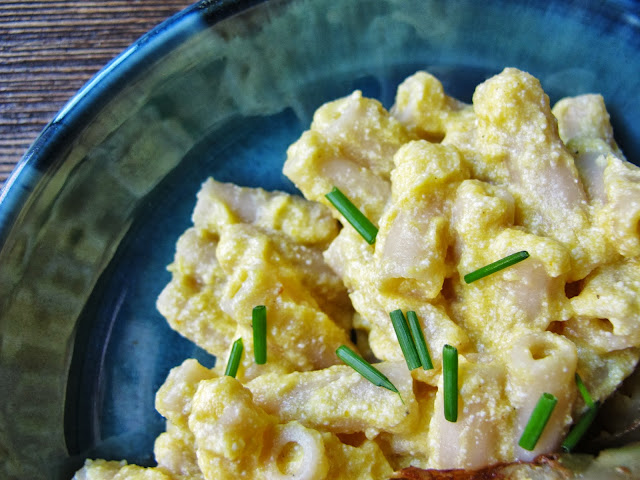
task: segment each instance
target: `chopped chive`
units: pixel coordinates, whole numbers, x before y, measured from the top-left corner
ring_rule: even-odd
[[[458,415],[458,352],[456,348],[447,344],[443,347],[442,361],[443,365],[444,408],[445,419],[450,422],[456,422]]]
[[[390,317],[399,343],[409,370],[413,370],[421,366],[421,362],[417,352],[415,344],[408,327],[407,322],[401,310],[399,309],[390,312]]]
[[[588,407],[594,407],[595,403],[592,398],[582,380],[579,374],[576,371],[575,375],[575,379],[577,387],[581,394],[585,402]]]
[[[336,355],[346,364],[372,383],[377,386],[385,388],[395,393],[400,393],[397,389],[386,376],[370,364],[355,352],[345,345],[341,345],[336,351]]]
[[[408,311],[406,316],[415,345],[419,357],[424,370],[434,369],[425,339],[416,314],[414,311]]]
[[[265,364],[267,360],[267,351],[266,306],[262,305],[253,308],[252,313],[253,346],[254,350],[254,357],[256,364]]]
[[[324,195],[344,217],[370,245],[374,245],[378,230],[373,224],[340,190],[334,186],[332,191]]]
[[[243,350],[243,345],[242,338],[238,338],[233,344],[225,372],[225,376],[230,376],[235,378],[240,362]]]
[[[515,264],[529,257],[529,253],[526,251],[521,251],[510,255],[488,265],[487,265],[464,276],[464,280],[468,284]]]
[[[571,430],[561,445],[563,451],[570,452],[576,446],[592,424],[598,412],[598,405],[596,401],[592,406],[591,405]]]
[[[533,451],[557,403],[557,398],[553,395],[545,392],[541,396],[537,403],[519,440],[519,446],[529,451]]]

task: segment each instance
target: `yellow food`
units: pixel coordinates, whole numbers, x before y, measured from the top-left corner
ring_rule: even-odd
[[[156,408],[167,420],[167,429],[155,443],[156,467],[146,469],[114,462],[88,461],[76,479],[170,478],[175,479],[384,479],[403,467],[476,469],[500,462],[530,460],[541,453],[557,451],[570,426],[586,409],[573,379],[578,372],[595,400],[604,400],[635,367],[640,355],[640,169],[626,161],[615,141],[603,99],[596,94],[563,99],[552,109],[539,81],[523,71],[509,68],[477,87],[471,106],[447,96],[437,78],[420,71],[401,84],[392,110],[358,92],[320,107],[309,130],[289,148],[284,171],[306,198],[207,181],[199,194],[191,228],[179,239],[170,282],[158,299],[158,308],[172,327],[219,358],[216,368],[210,370],[189,359],[172,371],[157,395]],[[388,315],[396,308],[417,313],[435,368],[408,370]],[[400,394],[373,385],[336,358],[335,348],[350,343],[354,328],[357,347],[393,382]],[[442,348],[449,343],[460,351],[458,422],[448,422],[443,415]],[[375,245],[368,245],[324,197],[336,185],[379,229]],[[517,443],[538,398],[547,391],[559,401],[534,451],[523,450]],[[267,364],[253,362],[251,312],[255,305],[267,306]],[[463,275],[522,249],[530,258],[468,285]],[[245,349],[237,379],[223,375],[232,342],[243,337]]]

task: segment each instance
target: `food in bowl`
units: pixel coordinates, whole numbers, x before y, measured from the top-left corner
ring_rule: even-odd
[[[146,468],[101,460],[88,461],[75,478],[209,478],[384,479],[405,468],[473,470],[515,461],[530,462],[540,455],[574,447],[566,438],[573,423],[581,425],[635,368],[640,356],[640,169],[627,161],[616,144],[602,96],[586,95],[561,100],[552,108],[538,80],[512,67],[478,85],[470,106],[446,95],[438,79],[421,71],[401,83],[391,110],[357,92],[318,108],[311,127],[288,150],[284,171],[306,198],[206,180],[199,193],[191,227],[178,240],[171,281],[158,298],[157,307],[173,328],[218,358],[217,366],[209,370],[191,358],[172,370],[156,397],[156,408],[167,420],[167,429],[155,442],[156,467]],[[267,324],[258,339],[258,318]]]

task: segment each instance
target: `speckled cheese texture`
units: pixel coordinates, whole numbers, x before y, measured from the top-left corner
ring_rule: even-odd
[[[391,110],[357,92],[319,107],[309,128],[288,150],[284,171],[306,198],[206,180],[199,194],[191,228],[178,240],[171,281],[158,299],[157,307],[173,328],[219,358],[216,368],[208,369],[191,359],[174,368],[157,394],[156,409],[167,419],[167,429],[155,442],[156,467],[146,469],[117,462],[89,461],[76,475],[77,480],[130,479],[384,479],[403,467],[476,469],[497,463],[532,459],[539,454],[557,450],[572,424],[586,408],[574,381],[577,372],[595,400],[605,400],[636,367],[640,353],[640,169],[627,161],[615,141],[603,97],[594,94],[562,99],[552,108],[537,78],[511,67],[478,86],[469,106],[447,95],[436,77],[419,71],[401,83]],[[415,311],[435,368],[409,371],[388,315],[392,310]],[[375,243],[370,246],[324,197],[335,185],[379,228]],[[449,423],[444,416],[442,349],[448,343],[459,351],[458,421]],[[559,400],[533,452],[517,444],[537,400],[545,392]],[[338,360],[335,351],[341,344],[360,351],[397,387],[397,393],[375,385]],[[267,306],[267,364],[257,365],[253,359],[251,312],[255,305]],[[523,249],[530,254],[524,261],[467,285],[464,275]],[[244,339],[245,350],[236,379],[223,374],[233,340]]]

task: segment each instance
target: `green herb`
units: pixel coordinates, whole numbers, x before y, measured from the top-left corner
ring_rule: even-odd
[[[256,363],[261,365],[266,363],[267,359],[267,329],[266,306],[261,305],[253,308],[252,313],[253,346],[254,348],[254,358]]]
[[[450,422],[456,422],[458,415],[458,352],[456,348],[450,345],[444,345],[442,357],[443,365],[444,408],[445,419]]]
[[[374,244],[378,230],[373,224],[337,187],[333,187],[333,190],[325,195],[326,197],[344,217],[358,232],[370,245]]]
[[[400,393],[397,389],[386,376],[370,364],[355,352],[345,345],[341,345],[336,351],[336,355],[346,364],[372,383],[377,386],[385,388],[395,393]]]
[[[468,284],[515,264],[529,257],[529,253],[526,251],[520,251],[483,267],[464,276],[464,280]]]
[[[541,396],[533,411],[523,432],[519,441],[520,447],[529,451],[533,451],[546,426],[549,419],[557,403],[557,398],[553,395],[545,392]]]
[[[425,370],[433,369],[433,365],[424,336],[423,332],[420,326],[416,313],[413,311],[407,311],[407,319],[409,326],[421,364]]]
[[[588,407],[594,407],[595,403],[592,398],[578,373],[575,374],[575,379],[577,387],[581,394],[585,402]]]
[[[420,360],[405,318],[401,310],[398,309],[389,313],[397,337],[408,367],[410,371],[421,366]]]
[[[225,376],[230,376],[235,378],[240,362],[243,351],[243,345],[242,338],[238,338],[233,344],[225,372]]]
[[[576,446],[592,424],[598,412],[598,404],[596,401],[592,406],[591,405],[571,430],[561,445],[562,449],[566,452],[570,452]]]

